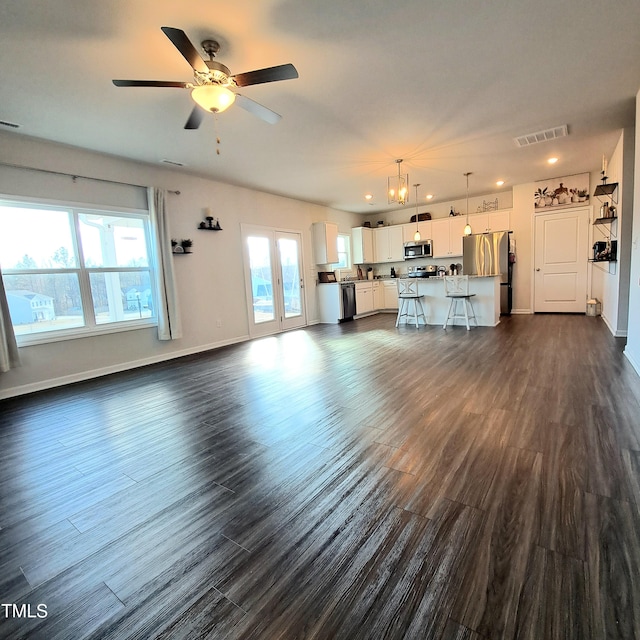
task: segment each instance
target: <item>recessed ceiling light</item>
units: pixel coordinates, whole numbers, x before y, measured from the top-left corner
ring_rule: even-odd
[[[552,157],[548,159],[548,163],[551,164],[555,164],[558,160],[558,158],[556,157]]]
[[[498,180],[496,183],[496,185],[500,187],[501,186],[503,186],[505,182],[503,181],[505,180]]]
[[[427,194],[426,197],[427,200],[429,200],[433,198],[434,197],[433,194]]]
[[[373,196],[371,195],[373,194],[366,194],[365,197],[366,200],[371,200]]]

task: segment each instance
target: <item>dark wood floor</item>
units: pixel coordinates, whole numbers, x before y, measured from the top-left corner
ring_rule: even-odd
[[[0,603],[31,604],[32,618],[11,618],[0,608],[0,638],[41,639],[203,638],[261,640],[290,639],[569,639],[640,638],[640,381],[622,354],[622,342],[611,337],[600,319],[581,316],[513,316],[494,329],[394,328],[395,316],[381,315],[338,326],[318,326],[61,389],[0,403]],[[37,604],[46,604],[47,618],[36,617]]]

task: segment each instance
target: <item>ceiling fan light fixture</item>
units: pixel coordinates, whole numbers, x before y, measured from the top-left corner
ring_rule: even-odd
[[[227,88],[220,85],[212,84],[210,85],[203,85],[196,87],[192,90],[191,95],[194,101],[205,110],[215,113],[219,113],[224,111],[234,103],[236,97],[235,93]]]

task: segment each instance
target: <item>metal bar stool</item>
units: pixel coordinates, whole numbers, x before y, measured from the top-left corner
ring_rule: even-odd
[[[456,319],[464,319],[467,330],[470,330],[469,320],[473,318],[476,328],[478,325],[474,310],[470,300],[475,294],[469,294],[469,276],[443,276],[445,291],[445,296],[450,299],[449,310],[443,326],[445,331],[450,320],[454,323]],[[458,313],[458,303],[462,302],[462,313]]]
[[[410,324],[409,319],[412,318],[417,329],[419,326],[419,318],[422,317],[426,326],[427,323],[422,302],[424,295],[418,293],[418,282],[414,279],[400,279],[398,282],[398,297],[399,305],[396,323],[397,328],[402,317],[406,318],[405,324]]]

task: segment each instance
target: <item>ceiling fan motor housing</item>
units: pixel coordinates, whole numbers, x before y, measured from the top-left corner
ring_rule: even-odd
[[[201,85],[208,84],[217,84],[225,86],[233,84],[230,79],[231,73],[228,67],[216,61],[210,60],[205,62],[209,70],[209,73],[202,73],[198,71],[193,72],[197,84]]]

